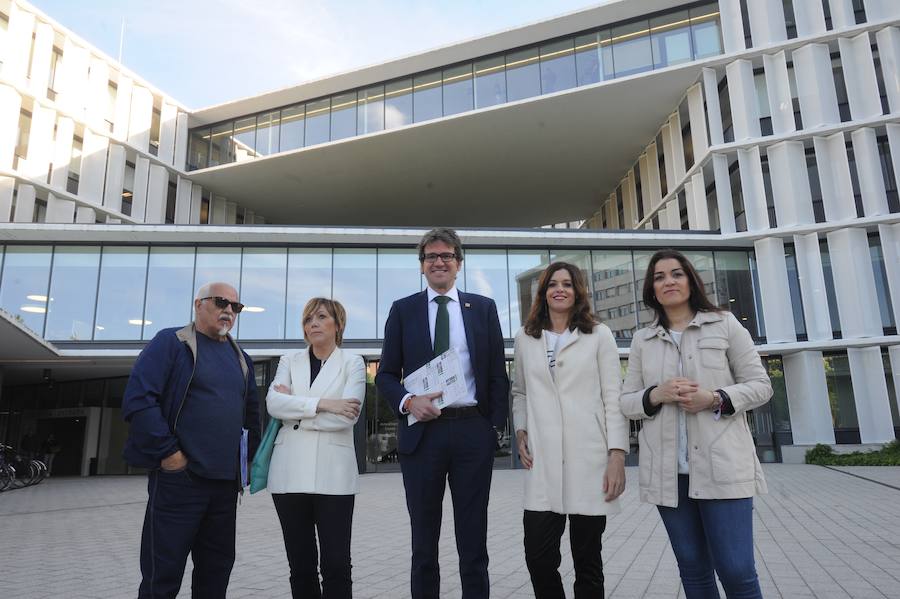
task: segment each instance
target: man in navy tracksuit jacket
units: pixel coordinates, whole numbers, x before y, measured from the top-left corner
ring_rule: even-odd
[[[241,487],[241,449],[242,429],[248,429],[248,463],[259,440],[259,411],[252,360],[228,334],[242,308],[235,288],[221,282],[201,286],[195,301],[195,322],[180,329],[162,329],[140,354],[134,366],[122,402],[122,415],[131,425],[123,456],[131,466],[149,469],[148,502],[143,528],[140,563],[142,576],[139,598],[175,598],[180,588],[189,552],[193,559],[192,597],[224,599],[235,556],[235,529],[237,494]]]

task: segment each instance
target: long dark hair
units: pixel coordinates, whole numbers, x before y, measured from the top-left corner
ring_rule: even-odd
[[[688,279],[690,293],[689,300],[689,305],[694,312],[717,312],[722,310],[708,299],[705,293],[703,284],[698,273],[690,261],[679,251],[672,249],[663,249],[654,253],[650,259],[643,284],[642,297],[645,306],[653,310],[659,324],[668,329],[670,325],[664,309],[655,296],[654,283],[655,266],[660,260],[669,259],[674,259],[679,262]]]
[[[535,338],[540,338],[543,330],[550,328],[550,317],[546,296],[552,276],[558,271],[565,269],[571,278],[575,295],[574,302],[569,319],[568,327],[570,331],[576,328],[581,332],[587,334],[592,333],[594,325],[598,322],[591,310],[585,278],[579,268],[569,263],[563,262],[555,262],[546,268],[540,277],[537,291],[524,327],[525,333]]]

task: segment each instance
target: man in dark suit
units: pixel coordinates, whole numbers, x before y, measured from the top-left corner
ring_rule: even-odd
[[[455,287],[455,280],[463,259],[461,243],[454,230],[439,227],[425,234],[418,245],[420,265],[429,289],[394,302],[385,326],[384,342],[376,385],[398,415],[398,447],[412,532],[411,590],[413,599],[438,599],[440,588],[438,545],[442,515],[442,502],[447,481],[451,490],[463,599],[489,598],[488,559],[486,544],[488,503],[494,453],[507,423],[509,383],[505,367],[504,342],[495,303],[487,297],[460,292]],[[412,395],[404,388],[402,379],[451,347],[457,351],[467,390],[466,397],[440,410],[431,402],[441,394]],[[418,422],[408,425],[408,415],[413,414]]]

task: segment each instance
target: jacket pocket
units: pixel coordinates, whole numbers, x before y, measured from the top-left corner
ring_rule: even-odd
[[[752,482],[755,477],[755,449],[744,416],[740,415],[729,422],[717,438],[713,440],[710,446],[711,472],[714,483],[733,484]]]
[[[703,337],[697,341],[697,346],[702,366],[710,369],[723,370],[728,367],[727,357],[726,353],[729,345],[727,339],[722,337]]]

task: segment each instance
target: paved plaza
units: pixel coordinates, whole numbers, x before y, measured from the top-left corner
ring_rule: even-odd
[[[843,472],[819,466],[765,465],[770,492],[756,500],[755,535],[757,563],[765,598],[900,598],[900,468],[845,468]],[[35,487],[0,494],[0,599],[65,598],[126,598],[136,596],[140,529],[146,502],[146,479],[140,476],[50,479]],[[400,473],[363,475],[354,518],[353,569],[355,598],[408,598],[409,529]],[[629,467],[623,512],[609,520],[603,547],[608,598],[671,599],[682,596],[675,562],[656,509],[637,500],[637,470]],[[279,525],[269,495],[245,496],[238,510],[238,555],[228,594],[229,598],[289,598],[288,571]],[[496,471],[492,488],[489,537],[490,571],[493,598],[533,598],[522,550],[522,471]],[[441,545],[442,597],[460,597],[448,492]],[[571,598],[572,567],[565,537],[562,573]],[[180,597],[190,597],[190,564]]]

